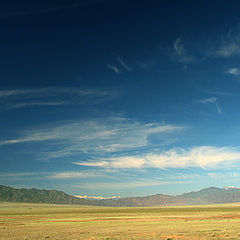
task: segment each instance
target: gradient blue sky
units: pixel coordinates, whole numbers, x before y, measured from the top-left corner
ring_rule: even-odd
[[[240,109],[240,28],[239,1],[219,1],[164,0],[160,1],[90,0],[14,1],[1,1],[0,14],[0,29],[1,33],[0,56],[0,130],[0,184],[18,187],[32,187],[62,190],[70,194],[112,196],[140,196],[158,193],[177,194],[210,186],[222,187],[232,185],[240,188]]]

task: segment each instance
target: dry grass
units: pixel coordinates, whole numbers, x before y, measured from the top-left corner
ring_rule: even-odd
[[[166,240],[182,239],[187,240],[231,239],[240,240],[240,204],[211,205],[199,206],[175,207],[126,208],[93,207],[70,205],[20,204],[10,203],[0,203],[0,240],[7,240],[11,239],[16,240],[33,240],[37,239],[42,240],[51,239],[78,240],[82,239],[91,240]]]

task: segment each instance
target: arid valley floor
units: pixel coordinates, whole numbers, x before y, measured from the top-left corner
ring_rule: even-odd
[[[230,239],[240,239],[240,204],[230,204],[174,207],[158,207],[136,208],[120,208],[98,207],[92,207],[76,205],[26,204],[22,203],[0,203],[0,240],[47,240],[45,239],[54,240],[78,240],[82,239],[87,240],[158,240],[183,239],[187,240]]]

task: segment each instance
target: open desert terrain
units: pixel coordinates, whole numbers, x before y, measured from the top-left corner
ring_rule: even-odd
[[[82,239],[87,240],[156,240],[184,239],[187,240],[230,239],[240,239],[240,204],[231,204],[171,207],[122,208],[99,207],[75,205],[28,204],[22,203],[0,203],[0,240],[47,240],[78,240]]]

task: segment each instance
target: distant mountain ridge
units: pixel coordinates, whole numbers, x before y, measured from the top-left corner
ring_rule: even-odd
[[[17,202],[34,203],[38,203],[59,204],[88,204],[89,200],[76,198],[76,197],[69,195],[61,191],[53,190],[47,190],[43,189],[41,190],[33,188],[29,189],[22,188],[20,189],[16,189],[11,187],[0,185],[0,201],[11,202]],[[94,203],[94,201],[91,202]]]
[[[211,187],[203,189],[199,191],[190,192],[175,196],[170,195],[158,194],[149,196],[141,197],[132,197],[117,199],[92,200],[86,199],[80,199],[76,197],[72,196],[61,191],[53,190],[47,190],[43,189],[41,190],[33,188],[29,189],[21,188],[23,189],[16,189],[11,187],[0,185],[0,201],[11,202],[39,203],[64,204],[75,204],[88,205],[101,206],[124,207],[139,207],[171,205],[189,205],[194,204],[229,203],[240,202],[240,188],[229,187],[223,188]]]
[[[179,196],[185,199],[187,199],[193,202],[194,203],[195,202],[200,204],[215,203],[227,203],[240,202],[240,189],[231,187],[231,188],[228,187],[224,188],[211,187],[200,190],[200,191],[185,193]]]

